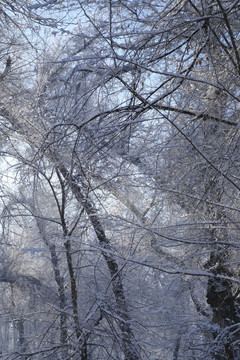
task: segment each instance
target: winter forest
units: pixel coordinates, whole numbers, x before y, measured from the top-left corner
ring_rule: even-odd
[[[0,255],[0,360],[240,360],[240,75],[240,0],[0,0]]]

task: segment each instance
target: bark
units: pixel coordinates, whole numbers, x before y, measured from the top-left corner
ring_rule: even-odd
[[[240,333],[239,324],[240,318],[238,312],[239,304],[234,295],[230,281],[221,278],[217,277],[208,280],[207,293],[206,297],[207,299],[207,303],[211,306],[212,312],[212,322],[218,325],[218,330],[212,332],[215,342],[215,346],[212,355],[215,360],[234,360],[238,359],[240,354],[238,340]],[[216,275],[226,275],[226,270],[218,266],[216,269]]]
[[[68,336],[67,331],[67,317],[64,311],[64,309],[66,306],[66,299],[64,289],[64,282],[63,278],[60,273],[58,255],[57,257],[56,248],[54,244],[50,245],[48,241],[46,236],[44,227],[39,218],[36,217],[36,222],[40,233],[44,242],[48,247],[50,251],[51,256],[51,260],[53,268],[55,281],[57,285],[58,291],[58,297],[60,312],[60,341],[62,345],[66,345]],[[67,350],[64,346],[63,349],[63,356],[66,357],[67,355]]]
[[[112,287],[119,314],[119,327],[121,331],[122,342],[122,346],[125,358],[125,360],[139,360],[138,352],[133,333],[130,324],[130,317],[128,311],[122,280],[118,265],[112,253],[111,246],[98,216],[97,217],[97,212],[89,198],[83,195],[80,186],[71,177],[65,166],[61,164],[59,167],[60,172],[69,185],[76,198],[84,208],[87,214],[98,239],[101,249],[102,256],[105,260],[111,276],[112,282]]]
[[[45,231],[40,220],[36,216],[36,220],[38,227],[39,231],[42,237],[44,242],[48,247],[50,251],[51,257],[54,273],[56,283],[58,287],[58,295],[60,311],[60,340],[62,345],[66,345],[68,341],[67,324],[67,316],[64,311],[64,309],[66,306],[66,301],[64,285],[64,280],[60,273],[58,256],[57,256],[55,244],[49,245]],[[75,330],[77,339],[80,339],[81,335],[81,332],[79,324],[78,307],[78,301],[77,288],[73,266],[71,251],[71,245],[68,239],[64,244],[66,252],[66,255],[71,287],[71,295],[73,314]],[[81,360],[87,360],[87,345],[84,339],[81,349]],[[68,356],[67,349],[63,346],[63,356],[66,357]],[[65,233],[65,237],[68,235]]]
[[[68,269],[69,276],[70,278],[71,298],[73,315],[75,331],[78,343],[78,347],[80,352],[80,360],[88,360],[87,345],[87,338],[81,329],[79,322],[78,299],[78,294],[76,278],[74,268],[72,255],[71,250],[71,242],[70,237],[73,230],[77,223],[74,225],[73,229],[69,232],[66,222],[65,217],[66,196],[65,185],[63,180],[60,174],[58,169],[56,169],[58,178],[59,179],[62,192],[62,198],[61,205],[59,205],[59,211],[64,240],[64,245],[66,252],[66,257]]]
[[[178,360],[179,350],[180,348],[181,336],[179,336],[176,341],[176,343],[173,354],[173,360]]]
[[[229,280],[219,278],[219,275],[232,276],[227,264],[229,263],[229,255],[227,247],[218,244],[218,240],[221,240],[222,235],[225,239],[229,238],[226,230],[220,235],[217,230],[212,230],[210,235],[211,237],[211,241],[214,243],[208,264],[211,272],[217,276],[208,279],[206,298],[207,302],[210,306],[212,311],[212,322],[217,325],[217,329],[212,332],[213,337],[215,341],[215,345],[211,355],[214,360],[234,360],[239,359],[240,353],[239,340],[240,333],[239,324],[240,318],[238,308],[239,308],[239,304],[234,292],[232,284]],[[219,210],[217,210],[215,215],[216,219],[222,223],[223,227],[227,228],[224,214]]]
[[[87,345],[86,340],[85,338],[81,339],[82,337],[82,332],[79,324],[78,303],[78,296],[76,280],[73,265],[70,240],[66,240],[64,244],[66,251],[67,262],[70,279],[71,289],[71,295],[73,314],[74,322],[75,326],[75,330],[78,341],[80,341],[81,338],[80,351],[81,360],[87,360],[88,357],[87,352]]]
[[[24,321],[23,319],[19,319],[18,321],[17,319],[16,325],[18,332],[18,340],[20,351],[23,353],[25,353],[26,349],[27,349],[25,336]],[[26,357],[22,357],[25,359],[26,359]]]
[[[66,300],[64,290],[64,283],[63,278],[60,274],[58,259],[56,252],[55,245],[50,245],[49,248],[51,256],[51,259],[53,267],[55,279],[56,282],[58,287],[58,292],[59,304],[60,310],[64,310],[66,306]],[[60,330],[61,328],[60,338],[61,344],[66,344],[67,342],[67,323],[66,325],[67,319],[66,314],[62,311],[60,314]]]

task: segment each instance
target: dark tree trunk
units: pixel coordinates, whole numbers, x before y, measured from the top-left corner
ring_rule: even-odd
[[[71,250],[71,245],[70,240],[68,240],[64,242],[64,243],[66,251],[67,262],[70,279],[71,291],[71,295],[73,314],[76,335],[78,340],[82,339],[81,338],[82,332],[79,324],[78,303],[78,296],[76,280],[74,270],[72,257]],[[80,345],[81,360],[87,360],[88,356],[87,355],[87,347],[86,338],[85,340],[83,337],[81,347]]]
[[[36,218],[36,222],[40,233],[44,242],[49,249],[51,256],[51,260],[53,268],[55,281],[57,285],[58,291],[58,297],[60,312],[60,341],[62,345],[66,345],[68,341],[67,338],[68,338],[67,329],[67,316],[64,310],[66,306],[66,299],[64,289],[64,281],[62,276],[61,275],[59,267],[59,262],[58,257],[56,252],[56,248],[54,244],[49,244],[45,231],[44,227],[41,221],[37,216]],[[65,358],[67,355],[67,350],[64,346],[62,352],[62,353]]]
[[[64,178],[68,183],[77,200],[81,203],[87,214],[98,239],[101,249],[102,254],[105,260],[110,273],[111,274],[113,291],[120,317],[119,322],[119,327],[121,331],[123,352],[126,360],[139,360],[138,350],[136,346],[134,336],[130,324],[130,317],[128,312],[126,300],[122,281],[117,262],[112,254],[111,246],[100,221],[96,210],[88,197],[83,195],[80,188],[79,184],[72,179],[64,165],[59,166],[59,170]]]
[[[60,332],[61,330],[60,339],[62,345],[67,344],[67,323],[66,325],[67,319],[66,314],[64,313],[64,309],[66,306],[66,300],[64,290],[64,282],[62,277],[60,274],[59,266],[58,261],[58,257],[57,257],[55,245],[50,245],[49,248],[51,256],[51,261],[52,261],[55,278],[58,288],[58,292],[59,304],[60,310],[63,310],[60,314]]]
[[[229,280],[222,279],[217,276],[222,274],[222,269],[216,268],[216,277],[208,279],[207,295],[206,295],[208,304],[211,306],[212,312],[212,323],[218,325],[218,330],[212,332],[215,340],[216,346],[214,347],[213,358],[217,360],[235,360],[239,359],[240,352],[239,351],[239,342],[240,328],[239,324],[240,318],[238,313],[239,305],[234,296],[232,290],[232,285]]]
[[[228,267],[229,261],[229,254],[227,246],[218,244],[218,240],[221,240],[217,230],[213,230],[211,234],[211,238],[214,243],[213,247],[208,264],[210,271],[217,276],[209,278],[207,288],[206,299],[212,310],[212,324],[218,326],[212,333],[215,342],[212,353],[212,358],[215,360],[236,360],[240,358],[240,345],[239,341],[240,331],[239,320],[240,322],[239,306],[239,302],[236,296],[237,293],[235,288],[236,295],[235,296],[232,282],[224,277],[231,277],[232,275]],[[217,211],[217,219],[221,221],[224,229],[224,215]],[[225,230],[223,234],[226,242],[227,242],[227,234]]]
[[[18,342],[21,353],[25,353],[27,349],[27,345],[25,335],[24,320],[22,319],[18,319],[16,323],[16,327],[18,331]],[[23,360],[27,360],[27,356],[24,356],[23,354]]]

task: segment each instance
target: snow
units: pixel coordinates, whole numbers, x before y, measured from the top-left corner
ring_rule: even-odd
[[[47,248],[43,248],[32,247],[28,248],[22,248],[22,253],[25,253],[30,252],[32,256],[33,255],[36,254],[34,253],[43,252],[49,252],[49,249]]]

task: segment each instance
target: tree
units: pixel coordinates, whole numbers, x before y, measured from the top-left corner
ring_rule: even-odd
[[[24,83],[13,100],[7,91],[5,104],[1,112],[8,139],[4,149],[6,155],[14,160],[13,172],[19,186],[12,190],[3,187],[5,198],[13,199],[18,205],[18,217],[9,204],[9,218],[23,220],[26,216],[34,221],[34,229],[50,252],[47,265],[51,270],[51,288],[55,288],[57,304],[48,322],[49,328],[43,327],[34,334],[44,333],[44,341],[36,342],[26,349],[26,330],[19,321],[18,336],[24,356],[36,358],[46,353],[63,359],[67,356],[84,360],[102,358],[149,359],[153,356],[176,360],[181,357],[195,359],[210,358],[214,360],[235,359],[239,358],[238,269],[238,200],[239,184],[238,165],[239,47],[238,2],[206,1],[187,1],[173,2],[91,1],[72,2],[84,25],[74,27],[69,13],[69,26],[62,30],[66,40],[63,45],[63,35],[58,41],[58,15],[69,9],[69,3],[41,2],[21,6],[22,11],[30,20],[54,30],[56,38],[34,64],[36,72],[30,84]],[[38,17],[46,11],[51,10],[52,20]],[[43,287],[41,271],[33,276]],[[27,195],[23,188],[28,180],[31,196]],[[6,58],[3,73],[8,74],[9,62]],[[24,280],[31,283],[30,273],[24,272]],[[56,328],[56,335],[53,341],[49,329]],[[45,310],[44,298],[39,305]]]

